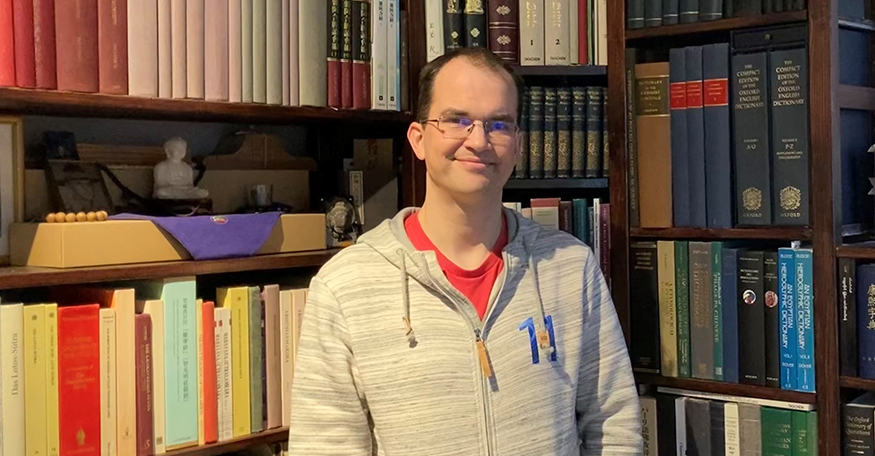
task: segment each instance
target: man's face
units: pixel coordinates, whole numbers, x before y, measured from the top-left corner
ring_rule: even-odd
[[[516,88],[512,80],[503,74],[474,65],[467,58],[458,58],[448,63],[440,70],[435,79],[428,119],[449,118],[468,118],[475,121],[473,129],[467,137],[459,139],[447,138],[443,130],[447,130],[442,122],[440,129],[437,122],[412,123],[407,135],[418,158],[425,161],[428,176],[434,190],[445,192],[453,199],[475,200],[490,195],[499,194],[514,168],[519,147],[518,129],[509,134],[497,132],[487,135],[481,122],[490,120],[516,122],[517,102]]]

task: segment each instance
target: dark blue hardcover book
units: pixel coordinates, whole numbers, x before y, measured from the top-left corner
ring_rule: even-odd
[[[690,46],[685,48],[685,57],[687,97],[687,129],[689,162],[690,214],[690,226],[703,228],[707,226],[706,198],[705,141],[702,58],[704,49],[700,46]]]
[[[703,51],[705,147],[707,228],[732,228],[731,152],[729,96],[729,43],[718,43],[704,46]]]
[[[737,266],[738,248],[722,248],[722,278],[723,326],[723,377],[726,382],[738,383],[739,379],[738,356],[738,317],[737,294],[738,290],[737,275]]]
[[[679,3],[680,23],[690,23],[699,21],[699,0],[680,0]]]
[[[670,68],[671,124],[671,152],[673,227],[690,227],[690,193],[687,142],[687,101],[685,52],[684,48],[675,48],[670,50],[669,62]]]
[[[795,252],[793,248],[779,248],[779,292],[780,330],[781,376],[781,389],[795,390],[797,385],[797,371],[798,355],[796,323],[796,273]]]
[[[645,27],[653,27],[662,25],[662,0],[644,0],[644,11]]]
[[[765,329],[765,366],[766,386],[780,389],[781,369],[780,328],[779,295],[778,251],[768,250],[764,252],[764,291]]]
[[[875,379],[875,291],[871,295],[869,289],[875,286],[875,264],[865,264],[857,267],[857,280],[858,288],[856,309],[857,315],[858,353],[859,358],[858,365],[859,377],[869,379]]]
[[[626,23],[627,29],[636,29],[644,27],[644,0],[626,0]]]
[[[662,13],[663,14],[662,21],[662,25],[671,25],[679,23],[679,0],[663,0]]]
[[[723,0],[700,0],[700,4],[699,21],[709,21],[723,18]],[[732,0],[725,0],[730,1]]]

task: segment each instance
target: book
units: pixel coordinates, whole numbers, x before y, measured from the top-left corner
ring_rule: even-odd
[[[59,383],[60,455],[70,454],[96,456],[100,454],[101,434],[100,414],[99,307],[96,303],[79,305],[58,307]]]
[[[636,101],[637,106],[638,158],[639,205],[641,228],[664,228],[672,226],[671,141],[669,99],[669,62],[664,62],[636,64],[635,70],[637,83]],[[646,148],[641,145],[646,144]]]
[[[152,379],[152,335],[151,316],[147,314],[137,314],[135,320],[136,348],[136,379],[135,383],[136,401],[136,428],[137,456],[149,456],[154,454],[153,414]]]
[[[100,337],[99,348],[100,365],[99,370],[101,390],[100,399],[100,415],[101,435],[100,456],[114,456],[118,454],[117,417],[118,385],[117,380],[118,366],[117,361],[118,331],[116,310],[111,308],[102,308],[99,312],[99,333]]]
[[[630,245],[630,318],[631,340],[630,355],[633,368],[637,370],[648,372],[659,372],[661,364],[660,355],[660,340],[658,311],[659,307],[658,296],[659,281],[658,276],[658,263],[657,244],[653,242],[635,242]]]
[[[232,384],[233,436],[238,437],[250,434],[251,429],[250,412],[250,344],[249,329],[250,325],[249,290],[245,287],[222,287],[217,290],[217,303],[219,307],[230,309],[231,314],[230,319],[232,325],[231,336],[231,353]]]
[[[678,377],[678,342],[675,293],[676,282],[675,246],[673,241],[657,241],[657,253],[658,261],[657,274],[659,282],[658,300],[659,304],[660,359],[661,363],[660,372],[661,376]]]
[[[24,391],[24,401],[26,409],[25,418],[25,448],[27,456],[41,456],[46,454],[47,450],[46,419],[46,365],[47,361],[46,344],[46,306],[42,304],[32,304],[23,307],[23,377],[27,382]]]

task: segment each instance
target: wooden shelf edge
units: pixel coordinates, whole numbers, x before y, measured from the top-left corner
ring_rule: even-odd
[[[857,377],[841,376],[840,379],[840,386],[844,388],[863,390],[871,391],[875,391],[875,380],[871,380]]]
[[[662,375],[640,372],[635,372],[635,378],[638,383],[682,389],[727,395],[808,404],[816,404],[817,398],[815,393],[798,392],[776,388],[716,381],[686,378],[663,377]]]
[[[540,65],[536,66],[514,65],[513,68],[518,75],[525,76],[603,76],[607,74],[607,67],[598,65]]]
[[[635,29],[626,31],[626,40],[637,40],[656,37],[674,36],[690,34],[733,30],[743,28],[763,26],[805,21],[808,17],[807,10],[745,16],[709,21]]]
[[[131,96],[2,87],[0,91],[0,111],[18,115],[50,115],[76,117],[98,117],[163,120],[227,122],[258,123],[302,123],[326,121],[381,122],[408,122],[413,118],[409,112],[366,110],[340,110],[326,107],[290,106],[183,99],[150,98]]]
[[[840,85],[838,90],[837,101],[840,109],[847,109],[871,111],[875,111],[875,88],[870,87],[846,85]]]
[[[165,456],[215,456],[242,450],[249,447],[262,444],[280,443],[288,440],[289,427],[281,427],[283,428],[272,429],[222,442],[199,446],[190,447],[166,452]]]
[[[864,243],[859,245],[851,244],[843,245],[836,247],[836,256],[840,258],[869,259],[875,259],[875,243]]]
[[[211,274],[248,271],[321,266],[336,254],[341,249],[261,255],[250,257],[214,260],[162,262],[76,268],[10,267],[0,268],[0,289],[10,289],[98,282],[150,279],[154,278],[192,276]]]
[[[566,178],[544,179],[521,179],[509,179],[504,188],[507,190],[530,189],[576,189],[580,188],[597,189],[608,189],[608,178]]]
[[[807,228],[766,227],[768,228],[743,228],[721,229],[677,228],[652,229],[644,228],[630,228],[630,236],[634,238],[660,239],[698,239],[705,240],[738,239],[779,240],[810,240],[812,236],[812,230]]]

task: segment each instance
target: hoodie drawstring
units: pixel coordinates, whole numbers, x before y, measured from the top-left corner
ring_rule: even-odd
[[[398,249],[397,253],[401,256],[401,278],[402,298],[403,310],[404,314],[402,318],[405,326],[405,334],[410,344],[415,344],[415,334],[410,321],[410,308],[408,282],[408,279],[406,267],[406,252],[402,249]]]
[[[546,320],[543,302],[541,296],[534,256],[528,253],[528,262],[532,277],[536,300],[535,307],[538,317],[535,323],[537,330],[537,340],[540,349],[545,350],[549,354],[553,354],[553,346],[550,333],[546,327]],[[525,249],[530,252],[530,249]]]

